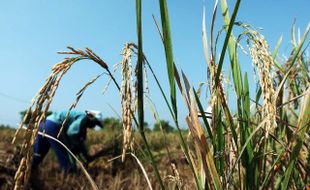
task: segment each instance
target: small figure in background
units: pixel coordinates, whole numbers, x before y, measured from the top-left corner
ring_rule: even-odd
[[[86,110],[85,112],[76,110],[56,112],[48,116],[44,122],[41,122],[39,130],[42,133],[44,129],[46,134],[56,138],[60,130],[65,119],[67,118],[63,129],[58,139],[68,147],[75,155],[80,157],[81,161],[87,166],[91,158],[88,154],[86,149],[85,142],[87,135],[87,128],[94,129],[96,126],[103,127],[101,122],[102,120],[102,113],[98,111],[94,111]],[[34,145],[34,151],[32,163],[32,169],[35,170],[42,161],[48,152],[51,147],[55,153],[58,160],[61,168],[66,172],[76,172],[76,166],[75,161],[73,158],[63,146],[54,140],[48,138],[40,135],[39,134],[36,138]]]

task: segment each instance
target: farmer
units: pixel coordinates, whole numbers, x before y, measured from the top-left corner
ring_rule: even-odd
[[[102,128],[101,119],[102,121],[102,113],[97,111],[84,111],[71,110],[66,121],[63,129],[58,139],[63,143],[76,155],[80,157],[84,164],[88,164],[90,158],[87,152],[84,142],[86,140],[87,132],[87,128],[93,129],[96,125]],[[36,169],[40,163],[44,158],[48,152],[50,147],[52,148],[55,153],[58,160],[61,168],[66,172],[75,172],[76,170],[75,160],[73,158],[63,146],[54,140],[48,138],[41,135],[37,135],[34,145],[34,151],[32,163],[32,168]],[[63,123],[67,117],[68,111],[62,111],[60,112],[55,112],[46,118],[45,122],[41,122],[39,130],[41,133],[45,128],[45,133],[57,139],[57,136]]]

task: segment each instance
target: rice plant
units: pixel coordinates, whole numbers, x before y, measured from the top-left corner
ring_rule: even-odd
[[[226,0],[220,0],[223,23],[222,33],[226,34],[221,48],[218,37],[214,38],[214,23],[219,8],[216,0],[210,26],[210,37],[208,37],[204,14],[202,26],[202,38],[204,47],[209,86],[211,113],[204,112],[208,106],[202,104],[202,99],[196,89],[190,84],[185,71],[179,70],[175,65],[172,46],[173,40],[171,32],[167,2],[163,0],[159,0],[161,20],[161,29],[157,24],[165,53],[169,91],[165,93],[156,76],[156,71],[147,59],[147,52],[143,51],[141,0],[136,0],[137,43],[126,43],[122,53],[121,69],[122,77],[120,84],[109,69],[109,65],[90,49],[79,50],[69,47],[70,52],[59,52],[71,56],[54,66],[51,74],[42,88],[34,99],[32,105],[28,110],[28,114],[33,109],[32,115],[25,134],[22,150],[23,157],[16,175],[15,189],[20,189],[26,185],[29,177],[32,151],[31,147],[38,132],[38,124],[44,119],[62,77],[75,62],[89,59],[101,66],[119,90],[122,109],[123,143],[122,160],[126,159],[125,155],[133,155],[142,169],[139,159],[135,156],[133,131],[137,130],[146,148],[144,152],[153,168],[157,180],[158,188],[163,189],[167,188],[165,181],[168,177],[162,175],[157,165],[145,134],[144,123],[145,103],[149,107],[156,121],[161,122],[156,109],[147,93],[148,89],[146,73],[150,73],[156,82],[178,132],[179,142],[190,169],[192,178],[196,185],[196,189],[300,189],[309,188],[310,180],[310,154],[309,150],[310,110],[309,64],[310,60],[306,53],[308,46],[307,42],[310,25],[308,25],[302,37],[296,41],[293,24],[292,29],[292,37],[293,47],[288,59],[282,60],[277,54],[281,39],[273,52],[262,34],[253,27],[244,23],[236,22],[239,6],[242,1],[237,0],[230,16]],[[250,90],[249,80],[250,74],[242,72],[239,57],[244,55],[240,54],[240,49],[250,55],[254,71],[258,74],[258,87],[254,95]],[[233,85],[233,92],[237,97],[236,102],[228,102],[222,70],[225,61],[229,63]],[[170,160],[171,174],[168,178],[176,180],[176,189],[183,189],[186,182],[180,176],[181,170]],[[182,96],[188,115],[184,118],[178,118],[177,95]],[[179,125],[179,120],[185,120],[188,128],[188,136],[194,145],[185,139]],[[77,95],[76,101],[72,105],[70,109],[75,107],[87,87],[97,79],[97,77],[85,85]],[[233,31],[236,26],[243,31],[236,36]],[[164,142],[166,153],[170,157],[169,144]],[[237,109],[235,114],[228,105],[234,105]],[[142,170],[148,184],[151,184],[144,170]],[[92,188],[96,189],[96,186],[90,177]],[[162,134],[166,140],[164,129]]]

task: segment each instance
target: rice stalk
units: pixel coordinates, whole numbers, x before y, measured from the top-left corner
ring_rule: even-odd
[[[231,114],[231,113],[227,104],[227,99],[223,89],[223,86],[221,80],[221,72],[219,69],[220,65],[223,64],[223,60],[217,65],[214,63],[216,62],[215,55],[212,54],[212,51],[216,51],[216,50],[211,43],[211,51],[212,56],[210,60],[208,57],[208,49],[207,36],[205,26],[206,26],[205,21],[203,18],[202,32],[203,38],[204,49],[206,60],[207,62],[209,60],[208,66],[211,68],[209,68],[212,79],[212,88],[211,92],[212,94],[211,105],[214,105],[217,97],[214,95],[218,92],[219,96],[224,112],[226,118],[231,131],[233,137],[232,141],[233,141],[235,147],[238,147],[237,136],[237,134],[234,128],[233,120]],[[216,2],[213,13],[213,17],[211,27],[214,26],[214,18],[216,14],[217,6],[217,2]],[[237,14],[237,9],[238,5],[236,4],[235,14]],[[213,32],[211,31],[212,36],[211,37],[211,42],[213,41]],[[227,41],[230,38],[226,38]],[[225,46],[223,48],[227,49],[225,47]],[[222,53],[224,52],[222,49]],[[229,35],[228,33],[227,36]],[[229,45],[228,48],[230,47]],[[217,72],[220,71],[219,73]],[[215,80],[217,79],[218,81]]]
[[[134,153],[130,152],[131,153],[126,153],[127,155],[131,155],[136,161],[140,168],[143,174],[145,179],[146,179],[149,189],[151,190],[153,189],[149,178],[145,169],[143,165],[139,159]],[[118,159],[122,157],[122,155],[118,155],[120,156],[117,156],[113,158],[108,160],[108,162],[110,162],[114,160]]]
[[[215,83],[217,87],[219,80],[219,79],[221,72],[227,47],[228,47],[229,41],[231,37],[231,34],[232,30],[235,20],[238,10],[240,4],[240,0],[237,0],[232,15],[231,19],[230,19],[228,27],[227,32],[224,43],[221,54],[215,78]],[[225,12],[228,12],[228,10],[225,10]]]
[[[39,90],[38,95],[35,96],[34,102],[28,110],[25,116],[29,115],[31,110],[34,105],[35,107],[32,112],[30,120],[27,126],[27,129],[23,136],[23,141],[21,150],[22,158],[18,169],[15,175],[16,177],[14,189],[20,189],[27,185],[30,174],[31,168],[32,150],[32,146],[38,133],[40,122],[46,119],[46,114],[52,101],[61,79],[64,75],[79,58],[73,58],[71,59],[67,59],[57,64],[52,68],[52,72],[41,89]],[[22,127],[26,119],[24,118],[20,124],[18,130],[16,133],[17,136]],[[16,138],[14,135],[13,142],[14,142]]]
[[[199,182],[199,172],[198,174],[199,169],[195,164],[194,159],[193,159],[190,151],[187,145],[186,145],[180,130],[178,125],[178,121],[176,119],[174,120],[178,130],[180,139],[181,139],[181,143],[183,150],[184,153],[186,157],[189,162],[190,167],[192,172],[193,172],[194,177],[197,187],[197,189],[203,189],[202,185]],[[181,93],[186,106],[187,106],[188,110],[190,110],[190,105],[189,101],[186,97],[185,90],[183,90],[183,86],[182,86],[179,74],[174,64],[174,76],[177,83],[177,85]]]
[[[86,59],[90,59],[97,63],[105,69],[115,83],[117,87],[119,87],[116,82],[115,79],[109,70],[107,64],[89,48],[84,51],[75,49],[71,47],[67,48],[72,51],[66,52],[59,52],[59,54],[63,54],[76,55],[76,57],[63,59],[63,61],[54,65],[52,69],[52,72],[38,93],[33,100],[31,106],[28,110],[25,116],[29,115],[32,107],[35,106],[34,110],[31,115],[30,121],[24,134],[23,139],[24,139],[21,151],[23,158],[22,158],[18,169],[16,173],[15,189],[19,189],[27,185],[30,174],[32,154],[32,146],[34,142],[36,136],[38,132],[41,121],[45,120],[47,112],[59,85],[59,83],[62,78],[75,62]],[[24,124],[26,118],[24,118],[18,129],[19,129],[16,133],[18,136],[19,131]],[[16,135],[13,139],[13,143],[16,139]]]
[[[175,115],[175,118],[177,118],[177,114],[176,95],[175,85],[174,78],[174,66],[173,55],[172,42],[170,28],[170,24],[168,10],[167,4],[165,0],[159,0],[162,25],[163,37],[166,59],[168,75],[169,79],[170,89],[170,95],[172,107],[174,111]]]
[[[146,58],[145,59],[148,65],[163,96],[171,114],[173,118],[176,127],[178,131],[179,138],[181,143],[182,149],[189,163],[190,168],[193,174],[196,183],[197,189],[201,189],[198,181],[197,174],[195,171],[194,163],[192,161],[187,145],[186,145],[179,126],[178,117],[176,98],[175,84],[174,80],[178,81],[179,78],[177,73],[175,73],[176,69],[173,59],[173,55],[172,42],[170,31],[170,24],[167,3],[165,0],[159,0],[161,18],[162,28],[162,33],[160,30],[155,19],[155,23],[161,38],[161,40],[164,46],[166,59],[166,63],[168,74],[170,90],[170,96],[171,102],[170,100],[171,106],[169,103],[162,89],[162,88],[153,72],[151,67]]]
[[[299,116],[297,128],[294,135],[293,140],[291,144],[293,148],[293,152],[291,153],[290,160],[289,164],[286,169],[283,181],[281,185],[281,189],[286,189],[290,180],[291,176],[291,174],[295,165],[295,163],[299,156],[301,148],[302,148],[306,133],[309,132],[310,126],[310,116],[309,118],[310,112],[310,86],[307,90],[307,95],[303,97],[303,102]]]
[[[191,132],[191,136],[195,139],[194,140],[196,147],[196,155],[200,157],[199,162],[201,169],[197,168],[194,170],[199,172],[199,176],[201,180],[199,184],[202,189],[209,188],[222,189],[222,185],[217,171],[213,161],[213,157],[211,154],[211,150],[208,145],[204,132],[198,119],[198,113],[197,111],[198,107],[197,103],[187,79],[186,75],[182,71],[183,80],[184,78],[185,90],[178,79],[178,85],[181,92],[184,100],[189,110],[189,116],[186,117],[186,121],[188,125]],[[179,72],[175,71],[176,75]]]
[[[171,163],[171,165],[173,169],[174,176],[169,175],[165,177],[165,180],[169,180],[175,183],[176,184],[178,189],[184,189],[184,183],[182,179],[181,180],[180,175],[177,169],[175,164],[173,163]]]
[[[223,159],[221,159],[221,162],[218,162],[218,166],[221,167],[220,171],[223,176],[223,182],[226,181],[227,175],[229,171],[229,168],[235,157],[238,147],[237,134],[233,120],[232,116],[227,103],[227,99],[223,89],[222,79],[220,74],[219,78],[219,82],[215,82],[218,66],[215,64],[216,60],[215,53],[217,48],[213,46],[213,34],[214,24],[216,13],[217,7],[217,3],[216,1],[213,11],[211,27],[211,58],[208,58],[208,53],[209,49],[208,46],[205,20],[203,17],[202,30],[203,43],[204,45],[205,59],[209,68],[210,74],[212,79],[211,84],[212,87],[211,92],[212,99],[211,100],[212,114],[213,121],[212,126],[216,127],[218,133],[216,137],[221,143],[219,144],[213,143],[213,148],[219,151],[216,153],[221,153],[223,150],[225,159],[225,164],[223,163]],[[214,105],[219,101],[223,108],[225,117],[231,133],[226,129],[226,133],[225,138],[221,131],[223,130],[221,126],[220,113],[219,107]],[[223,139],[227,139],[225,142],[225,147],[222,147]],[[219,126],[215,125],[214,121],[216,121]],[[233,138],[229,138],[231,134]]]
[[[176,166],[172,161],[171,155],[171,151],[169,149],[166,133],[162,126],[160,119],[160,118],[156,109],[156,106],[152,101],[149,96],[145,96],[147,97],[146,102],[151,112],[157,123],[160,127],[160,129],[164,137],[164,144],[170,164],[172,172],[173,172],[173,177],[172,175],[168,176],[167,177],[173,181],[176,182],[178,189],[183,189],[183,181],[180,176]]]
[[[132,70],[131,55],[131,51],[128,44],[126,44],[123,50],[123,56],[122,67],[121,71],[122,79],[120,93],[122,109],[123,136],[123,140],[122,161],[124,161],[126,151],[129,149],[131,141],[132,135],[132,117],[131,113],[133,109],[134,104],[133,103],[136,98],[134,93],[132,99],[132,87],[135,85],[132,80]]]
[[[59,138],[62,133],[62,132],[68,121],[71,110],[75,108],[85,91],[87,87],[94,83],[101,75],[102,77],[102,74],[99,75],[93,79],[92,79],[85,84],[79,91],[76,95],[77,95],[76,99],[75,100],[70,107],[66,115],[65,120],[64,120],[60,129],[58,133],[57,138]]]
[[[137,73],[136,72],[137,80],[137,89],[138,115],[139,123],[138,128],[143,141],[146,146],[148,155],[150,159],[157,179],[159,183],[161,189],[165,189],[165,188],[158,170],[148,143],[144,132],[144,94],[143,89],[144,91],[143,72],[143,64],[144,60],[142,34],[142,1],[140,0],[136,0],[136,24],[137,28],[138,50],[138,58],[136,67]]]
[[[200,187],[197,175],[197,170],[195,164],[188,148],[182,135],[179,125],[177,115],[177,113],[175,109],[173,109],[168,101],[167,97],[164,92],[162,87],[157,78],[150,64],[145,56],[144,57],[144,58],[156,82],[157,86],[158,86],[163,97],[172,117],[176,127],[177,128],[182,150],[185,156],[189,163],[190,168],[194,176],[195,181],[198,189],[201,189],[201,185]],[[155,23],[156,27],[161,38],[161,40],[165,47],[164,38],[162,32],[161,32],[154,16],[153,15],[153,19]],[[178,84],[179,88],[183,88],[179,86],[179,76],[176,69],[175,65],[173,63],[174,71],[174,77],[176,81]],[[167,5],[164,5],[161,9],[162,15],[166,17],[168,17],[164,19],[169,19],[168,14],[164,7]],[[171,27],[166,23],[162,25],[164,25],[167,27]],[[167,28],[166,32],[167,32],[165,35],[169,35],[167,31],[171,30]],[[166,52],[170,51],[167,48]],[[173,46],[171,45],[167,44],[167,46]],[[171,56],[172,55],[168,53],[168,55],[170,55]],[[169,71],[168,73],[168,78],[169,76]],[[173,56],[170,58],[173,59]],[[172,90],[169,91],[172,92]],[[173,103],[173,101],[170,102]],[[167,37],[170,38],[169,36]],[[170,88],[171,90],[171,85]]]
[[[110,85],[112,81],[112,80],[111,76],[108,80],[107,84],[105,85],[102,91],[103,96],[106,92],[107,92],[108,88]],[[118,68],[118,66],[122,63],[116,63],[113,67],[113,74],[114,76],[116,72]]]
[[[167,140],[166,133],[162,126],[160,118],[157,111],[156,106],[152,101],[148,95],[146,101],[146,102],[154,118],[159,126],[162,133],[164,137],[164,140],[165,148],[167,152],[167,153],[170,163],[172,163],[171,154],[169,149]]]
[[[88,48],[87,47],[85,51],[79,50],[77,50],[71,47],[67,48],[72,51],[68,52],[58,52],[61,54],[71,54],[80,56],[84,59],[89,59],[97,63],[105,69],[113,82],[120,92],[121,97],[122,113],[123,120],[124,138],[124,144],[123,153],[125,153],[128,148],[129,145],[130,147],[131,137],[132,139],[131,133],[133,113],[131,109],[132,104],[131,91],[130,81],[132,80],[131,61],[131,52],[129,47],[130,46],[126,44],[123,50],[122,73],[122,86],[120,87],[116,80],[110,71],[106,63],[97,55],[90,49]],[[122,160],[126,159],[125,158],[125,154],[123,154],[123,156]],[[127,72],[128,67],[129,68],[130,68],[129,72]]]
[[[270,71],[273,64],[273,58],[269,50],[269,46],[264,38],[256,32],[253,32],[250,38],[252,43],[253,43],[250,47],[250,53],[253,62],[256,66],[260,77],[260,84],[263,92],[264,108],[263,112],[264,116],[268,118],[268,120],[266,123],[266,130],[267,132],[265,137],[268,138],[269,131],[273,131],[277,126],[276,119],[276,100],[274,87],[273,85]]]

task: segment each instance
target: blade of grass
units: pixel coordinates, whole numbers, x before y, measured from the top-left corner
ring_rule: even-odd
[[[126,153],[126,155],[130,155],[135,159],[141,170],[143,174],[145,179],[147,182],[148,186],[150,190],[154,190],[153,189],[151,185],[151,183],[146,171],[145,170],[144,166],[143,165],[136,155],[132,153]],[[119,159],[123,156],[122,155],[118,155],[120,156],[117,156],[113,158],[108,160],[108,162],[111,162],[117,159]]]
[[[198,96],[196,91],[195,90],[194,88],[193,91],[195,96],[196,102],[197,102],[200,113],[202,113],[202,118],[205,125],[210,138],[213,143],[211,144],[215,144],[214,138],[212,132],[211,127],[210,127],[208,122],[204,113],[204,110]]]
[[[178,131],[179,138],[180,140],[181,146],[183,149],[185,155],[189,163],[190,168],[193,173],[197,186],[197,188],[199,183],[198,180],[193,163],[191,158],[189,154],[188,148],[186,145],[179,126],[178,122],[174,116],[174,114],[170,105],[166,97],[166,96],[163,91],[161,85],[158,80],[150,64],[147,60],[146,57],[144,58],[150,69],[153,76],[154,77],[157,84],[160,89],[161,93],[165,100],[166,104],[168,107],[171,115],[175,123],[176,127]],[[174,68],[175,70],[175,75],[176,81],[180,81],[178,75],[176,68]],[[200,187],[197,189],[201,189]],[[181,88],[182,90],[182,87]]]
[[[278,40],[274,51],[272,55],[273,59],[275,60],[276,57],[278,53],[279,48],[281,44],[283,36],[283,35],[282,33]]]
[[[276,57],[278,53],[278,51],[282,41],[283,34],[282,33],[278,40],[274,51],[272,55],[275,65],[281,72],[282,70],[281,66],[277,63],[276,58]]]
[[[185,88],[187,92],[182,92],[184,98],[189,105],[188,107],[190,115],[190,120],[188,116],[187,118],[187,122],[193,134],[195,138],[195,141],[198,146],[200,151],[195,153],[200,154],[201,154],[202,158],[201,162],[204,167],[204,172],[199,176],[203,178],[204,174],[205,174],[209,180],[205,182],[211,181],[211,184],[208,183],[202,186],[206,187],[204,188],[215,186],[216,189],[222,189],[222,187],[219,176],[213,161],[213,157],[212,156],[204,134],[202,128],[198,119],[197,106],[197,104],[194,97],[191,92],[191,88],[186,76],[182,71],[182,73],[183,79],[185,84],[186,88]],[[178,76],[178,72],[176,70],[175,75]],[[178,84],[181,85],[179,80]],[[180,89],[184,89],[181,86]],[[202,179],[201,181],[206,181]]]
[[[215,77],[215,85],[218,86],[219,84],[219,77],[221,73],[221,70],[223,63],[227,47],[230,59],[231,67],[233,71],[233,75],[235,87],[235,89],[238,89],[236,93],[241,92],[242,87],[241,78],[240,66],[238,64],[238,59],[236,53],[236,49],[237,45],[236,45],[234,40],[233,39],[232,28],[234,24],[237,12],[239,7],[240,1],[237,1],[235,5],[234,10],[232,17],[232,19],[230,19],[226,0],[221,0],[221,3],[222,13],[224,21],[224,25],[229,27],[225,27],[227,33],[225,39],[221,54],[221,57],[218,64],[217,72]],[[231,118],[231,112],[230,112],[228,107],[225,102],[222,101],[222,104],[224,111],[226,117],[232,133],[233,137],[233,139],[238,150],[238,140],[237,133],[234,128],[232,119]]]
[[[145,136],[144,131],[144,107],[143,80],[143,62],[142,31],[142,13],[141,0],[136,0],[136,16],[137,28],[138,46],[138,50],[137,71],[137,77],[138,85],[137,83],[138,93],[138,112],[139,126],[138,124],[139,131],[143,140],[143,141],[147,148],[147,152],[151,160],[152,165],[157,179],[161,188],[161,189],[165,189],[163,183],[156,165]]]
[[[172,108],[174,112],[174,121],[178,130],[181,143],[182,146],[185,154],[188,159],[191,170],[193,173],[198,190],[199,188],[199,184],[197,176],[195,172],[193,164],[190,159],[189,154],[189,152],[182,135],[181,131],[179,127],[178,121],[177,106],[176,101],[175,78],[175,73],[174,75],[175,67],[173,59],[172,41],[170,31],[170,27],[168,9],[166,0],[159,0],[160,7],[161,19],[163,35],[163,42],[165,50],[166,62],[168,74],[170,89],[170,95]]]
[[[145,170],[142,164],[136,155],[132,153],[129,154],[133,157],[134,157],[140,167],[147,182],[148,186],[150,190],[154,190],[153,189],[151,185],[151,183]]]
[[[214,119],[214,126],[216,126],[215,131],[216,129],[216,144],[215,153],[214,157],[216,158],[216,165],[219,175],[223,176],[224,172],[224,157],[225,145],[224,128],[222,120],[222,116],[221,103],[219,98],[217,98],[217,104],[215,105],[214,114],[213,113]]]
[[[144,116],[143,99],[144,99],[143,92],[143,64],[142,37],[142,26],[141,5],[141,0],[136,0],[136,4],[137,26],[138,46],[138,51],[137,70],[137,78],[138,82],[137,86],[138,90],[138,118],[141,129],[143,131]]]
[[[189,162],[189,164],[194,176],[197,188],[198,189],[202,189],[201,183],[198,182],[200,181],[198,178],[198,169],[196,168],[195,167],[194,163],[191,158],[188,147],[186,145],[181,133],[180,129],[179,129],[177,120],[175,120],[177,128],[178,128],[180,139],[181,137],[181,144],[184,150],[184,152]],[[184,92],[184,88],[182,86],[179,75],[178,71],[175,65],[174,66],[174,76],[177,83],[179,89],[182,95],[183,100],[184,100],[187,107],[190,111],[190,106],[189,101],[186,97],[186,92]]]
[[[241,149],[237,158],[232,167],[230,172],[229,173],[228,178],[228,182],[229,182],[232,176],[233,171],[235,167],[240,160],[244,152],[245,151],[248,144],[256,133],[258,132],[258,130],[262,128],[266,122],[268,118],[264,118],[261,122],[252,132],[249,136],[247,140],[245,142]]]
[[[211,24],[210,39],[211,48],[211,52],[213,59],[215,56],[215,54],[213,46],[213,42],[214,36],[213,38],[214,34],[213,33],[214,29],[215,21],[217,10],[218,4],[218,0],[216,0],[215,4],[214,5],[213,11]]]
[[[187,96],[187,97],[191,97],[190,96],[190,93],[189,95],[191,87],[187,78],[183,71],[181,69],[181,72],[184,83]],[[189,105],[190,103],[191,105],[191,100],[188,98]]]
[[[169,105],[168,99],[166,95],[163,90],[162,86],[161,85],[150,64],[144,55],[144,59],[148,66],[150,70],[152,75],[154,78],[156,83],[159,88],[160,91],[163,97],[168,108],[173,119],[175,119],[174,113],[172,109],[170,103]]]
[[[285,148],[283,148],[278,155],[273,164],[270,168],[271,168],[264,179],[262,184],[260,185],[259,190],[268,189],[264,187],[266,186],[267,185],[270,178],[270,176],[272,172],[273,170],[274,172],[274,168],[279,161],[282,155],[282,154],[285,150]]]
[[[217,70],[215,78],[215,85],[218,86],[219,79],[222,68],[222,66],[224,62],[225,55],[227,48],[229,40],[231,36],[232,31],[238,10],[241,0],[237,0],[236,2],[232,16],[229,22],[229,26],[228,27],[227,32],[224,43],[221,53],[220,59],[219,61]],[[227,10],[224,11],[228,11],[228,8]]]
[[[291,67],[284,76],[278,87],[277,91],[275,93],[275,98],[278,98],[279,94],[281,91],[289,75],[293,68],[294,67]]]
[[[96,184],[90,175],[85,168],[83,164],[71,151],[66,145],[56,138],[45,133],[38,131],[38,135],[40,135],[40,136],[48,138],[56,142],[62,146],[75,160],[81,168],[86,177],[90,183],[92,187],[92,189],[97,190],[99,190],[98,186]],[[21,127],[24,129],[29,130],[25,127]]]
[[[283,189],[287,189],[291,176],[293,170],[295,165],[296,160],[297,160],[304,141],[305,140],[305,136],[308,132],[310,128],[310,116],[309,118],[310,112],[310,96],[309,91],[310,93],[310,87],[306,90],[308,94],[304,97],[303,102],[298,121],[298,124],[295,135],[293,138],[293,142],[295,142],[295,144],[291,155],[289,164],[285,172],[284,176],[284,180],[282,181],[281,188]]]
[[[298,46],[299,47],[296,47],[295,53],[292,59],[291,65],[292,67],[298,57],[304,43],[308,35],[310,28],[310,23],[309,23],[304,34],[303,35],[301,40]]]
[[[207,143],[206,138],[203,132],[202,128],[198,119],[197,106],[194,95],[190,92],[189,93],[187,93],[191,96],[187,98],[191,99],[191,103],[192,101],[190,108],[190,116],[192,123],[196,130],[199,141],[201,145],[201,153],[203,156],[205,163],[207,166],[206,170],[206,174],[210,174],[212,181],[211,181],[215,188],[216,189],[222,189],[222,185],[217,171],[214,163],[214,159],[212,155],[209,147]]]
[[[202,146],[201,142],[197,133],[197,130],[194,125],[189,116],[186,116],[186,119],[185,119],[192,136],[195,146],[194,146],[196,154],[196,161],[197,159],[195,166],[195,173],[197,173],[198,179],[198,189],[212,189],[212,187],[209,187],[210,183],[204,183],[208,181],[212,182],[212,179],[210,174],[207,169],[207,167],[204,156],[205,149]],[[194,164],[194,162],[192,156],[190,158]]]
[[[169,109],[170,113],[173,118],[175,124],[178,131],[178,133],[182,149],[189,163],[190,168],[194,176],[195,181],[197,186],[197,189],[201,189],[201,187],[199,185],[199,181],[196,173],[197,173],[195,169],[194,164],[192,161],[191,156],[189,153],[188,147],[186,145],[179,126],[177,117],[177,110],[175,109],[174,108],[172,112],[172,109],[166,97],[158,80],[151,67],[145,56],[145,59],[154,77],[157,84],[160,89],[161,93],[162,94]],[[159,33],[162,41],[164,45],[164,41],[163,34],[161,33],[157,23],[154,17],[153,18],[154,20]],[[180,81],[178,73],[174,74],[174,77],[177,82]],[[174,73],[175,72],[177,72],[175,65],[173,64]],[[169,71],[168,74],[169,76]],[[181,92],[183,91],[182,89]]]
[[[251,134],[250,121],[250,93],[249,88],[248,77],[247,72],[245,72],[244,81],[243,93],[242,97],[243,109],[242,117],[245,122],[241,125],[243,126],[241,131],[242,137],[242,141],[241,145],[247,139],[248,139],[250,132]],[[254,151],[252,140],[248,143],[246,150],[246,160],[245,158],[246,170],[247,174],[246,175],[247,183],[249,188],[256,188],[258,185],[258,180],[259,182],[258,175],[258,170],[257,165],[254,161],[253,163],[254,155]]]
[[[308,93],[304,93],[291,99],[286,102],[282,103],[284,104],[278,105],[280,106],[276,108],[278,109],[288,104],[289,104],[294,101],[306,95]]]
[[[161,17],[162,28],[163,34],[164,44],[166,59],[168,73],[170,88],[170,94],[172,107],[174,111],[175,114],[175,118],[177,118],[177,111],[176,98],[176,94],[174,78],[174,64],[173,57],[172,42],[170,30],[170,26],[168,10],[167,4],[166,0],[159,0]]]
[[[259,101],[262,93],[262,89],[260,85],[259,84],[258,89],[256,94],[255,101],[256,107],[260,106],[259,105]]]
[[[165,148],[167,152],[167,153],[170,163],[172,163],[172,161],[170,151],[168,146],[166,134],[165,130],[163,130],[163,129],[160,118],[156,109],[156,106],[155,105],[149,97],[146,100],[147,106],[148,104],[149,109],[151,112],[158,125],[160,126],[160,129],[164,137],[164,140]]]
[[[291,36],[292,40],[291,38],[292,42],[291,40],[293,46],[294,46],[295,49],[297,45],[295,35],[295,28],[296,18],[295,18],[292,25],[291,32]]]
[[[159,34],[162,41],[163,43],[164,41],[163,36],[161,31],[160,30],[160,29],[154,15],[152,13],[152,17],[154,22]]]
[[[238,97],[239,95],[239,99],[241,98],[242,86],[242,82],[241,71],[238,59],[237,53],[237,49],[238,45],[233,34],[231,31],[230,37],[227,42],[227,46],[230,59],[231,68],[233,72],[232,73],[234,84],[235,90]],[[224,25],[227,26],[235,23],[233,19],[232,21],[229,16],[228,9],[227,5],[226,0],[222,0],[221,2],[223,18],[224,20]],[[229,28],[225,27],[225,28],[227,32],[226,38],[227,37],[229,30]],[[222,57],[222,53],[221,56],[223,60],[225,55]],[[220,64],[221,63],[221,59],[219,63]]]
[[[233,135],[233,141],[236,145],[238,148],[237,135],[237,134],[233,126],[233,122],[232,117],[226,102],[226,98],[224,94],[224,89],[223,91],[222,85],[219,85],[220,90],[219,88],[221,103],[223,107],[226,118],[230,128]],[[213,81],[215,77],[214,74],[215,71],[213,71],[215,68],[216,67],[214,63],[215,57],[215,55],[212,55],[212,60],[209,60],[208,51],[208,46],[206,30],[205,23],[205,14],[203,17],[202,31],[202,35],[205,54],[205,58],[206,60],[213,79]],[[213,15],[213,19],[214,19],[215,19],[216,12],[217,6],[217,0],[214,7]],[[214,20],[213,20],[211,28],[212,27],[214,26]],[[213,47],[213,43],[211,43],[211,48]],[[213,28],[211,32],[212,34],[213,30]],[[215,48],[214,51],[216,50]]]
[[[205,14],[205,8],[204,6],[203,13],[202,28],[202,38],[204,50],[205,60],[207,64],[209,69],[211,69],[210,60],[209,52],[207,36],[206,29]]]
[[[203,9],[202,30],[202,39],[204,51],[204,55],[206,63],[208,68],[207,69],[207,80],[210,81],[211,81],[212,71],[212,67],[211,60],[209,54],[208,41],[206,29],[205,14],[205,6]],[[207,88],[209,87],[209,92],[211,95],[211,87],[209,86],[207,86]],[[212,42],[211,44],[211,48],[212,48]],[[211,54],[212,54],[212,50],[211,49]]]
[[[243,112],[244,110],[243,117],[245,121],[247,121],[246,125],[247,125],[246,129],[247,128],[249,127],[250,111],[250,98],[249,89],[248,76],[246,71],[245,73],[244,80],[243,97]]]

